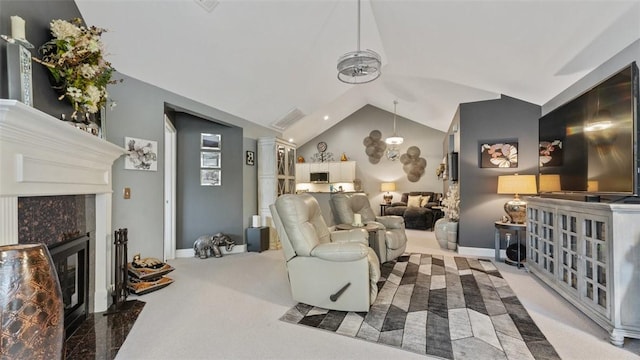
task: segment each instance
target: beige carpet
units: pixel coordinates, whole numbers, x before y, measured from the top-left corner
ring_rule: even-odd
[[[169,263],[177,269],[170,276],[176,281],[165,289],[138,297],[147,303],[117,355],[117,359],[380,359],[424,359],[428,357],[380,345],[286,323],[278,320],[286,311],[296,304],[291,298],[281,251],[269,251],[261,253],[247,253],[227,256],[217,259],[177,259]],[[608,344],[606,332],[525,271],[503,264],[496,264],[499,270],[539,328],[554,347],[562,359],[640,359],[640,340],[628,340],[623,349]],[[407,251],[437,254],[453,254],[448,251],[439,249],[432,232],[409,230],[409,245]]]

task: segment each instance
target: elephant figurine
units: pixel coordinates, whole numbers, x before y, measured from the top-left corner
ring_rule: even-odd
[[[195,256],[204,259],[209,257],[209,253],[214,251],[212,249],[214,236],[210,235],[203,235],[198,237],[194,244],[194,248]]]
[[[221,257],[222,253],[220,249],[221,246],[225,246],[226,251],[229,252],[235,246],[235,242],[227,235],[222,233],[218,233],[213,236],[212,241],[211,248],[212,256]]]

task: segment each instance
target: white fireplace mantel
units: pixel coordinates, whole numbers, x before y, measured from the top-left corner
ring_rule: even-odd
[[[125,149],[69,125],[49,115],[15,100],[0,99],[0,245],[18,244],[18,197],[31,196],[96,194],[96,243],[94,312],[103,311],[107,309],[110,280],[112,188],[111,179],[113,162],[119,157],[127,153]]]

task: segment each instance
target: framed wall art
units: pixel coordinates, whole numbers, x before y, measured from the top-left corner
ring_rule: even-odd
[[[221,186],[221,170],[205,169],[201,169],[200,179],[201,181],[201,186]]]
[[[221,153],[219,152],[203,152],[205,151],[201,152],[201,168],[221,168]]]
[[[157,141],[148,140],[130,137],[125,137],[125,147],[128,151],[124,162],[126,170],[134,170],[157,171]]]
[[[201,133],[201,149],[212,150],[221,150],[221,135],[217,134]]]
[[[541,140],[539,144],[539,166],[544,167],[561,166],[563,163],[563,144],[561,140],[555,139],[557,140]]]
[[[518,142],[516,141],[503,142],[495,141],[489,141],[485,142],[482,142],[480,146],[480,168],[518,168]]]
[[[255,164],[255,152],[253,151],[246,151],[246,164],[252,166],[256,165]]]

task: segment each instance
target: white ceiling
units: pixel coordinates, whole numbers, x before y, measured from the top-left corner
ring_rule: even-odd
[[[297,107],[307,116],[284,130],[283,135],[301,145],[368,103],[391,112],[394,98],[398,100],[397,114],[439,130],[446,131],[459,103],[496,98],[503,94],[541,105],[640,37],[640,1],[574,1],[402,0],[362,0],[361,48],[374,50],[382,55],[383,76],[368,85],[346,85],[336,79],[336,58],[357,47],[357,4],[355,0],[221,0],[212,12],[207,12],[194,0],[75,0],[87,24],[109,29],[103,36],[112,65],[122,73],[268,127]]]

